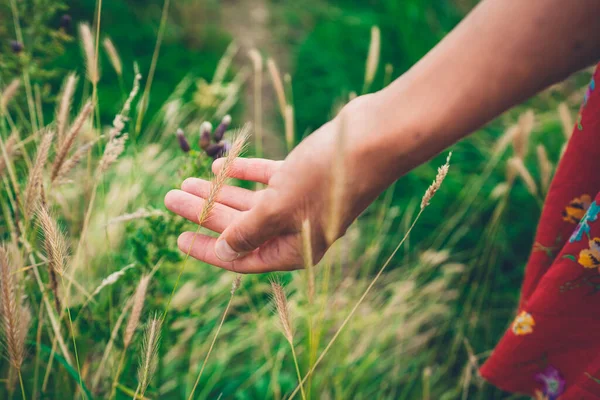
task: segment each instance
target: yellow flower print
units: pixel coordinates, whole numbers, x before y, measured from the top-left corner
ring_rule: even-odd
[[[515,319],[512,325],[512,330],[514,334],[519,336],[533,333],[533,327],[535,326],[535,322],[531,314],[524,311],[522,311]]]
[[[588,268],[600,268],[600,238],[596,237],[589,241],[589,249],[585,249],[580,252],[578,261],[583,267]]]
[[[591,204],[592,200],[590,195],[585,194],[577,198],[574,198],[565,208],[562,213],[563,219],[564,220],[573,224],[578,224],[584,216],[589,208]]]

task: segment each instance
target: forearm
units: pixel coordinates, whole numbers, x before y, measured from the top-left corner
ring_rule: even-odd
[[[400,175],[425,161],[509,108],[583,67],[588,66],[600,58],[600,25],[596,22],[600,14],[600,0],[577,0],[567,3],[562,0],[486,0],[479,5],[463,22],[413,68],[388,87],[370,98],[369,108],[374,115],[370,120],[374,121],[374,138],[365,150],[395,162],[393,174]]]

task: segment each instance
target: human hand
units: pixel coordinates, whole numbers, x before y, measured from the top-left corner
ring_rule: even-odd
[[[301,229],[304,220],[309,220],[311,227],[312,263],[319,261],[333,241],[341,236],[352,222],[398,175],[394,168],[385,167],[386,154],[373,144],[380,141],[372,131],[377,129],[376,118],[372,118],[373,99],[365,96],[350,104],[333,120],[308,137],[283,162],[260,159],[238,159],[233,161],[230,177],[266,184],[266,189],[255,191],[224,185],[217,197],[217,204],[203,226],[222,235],[217,239],[201,234],[185,231],[178,240],[179,248],[193,257],[213,265],[240,273],[255,273],[302,268],[303,262]],[[204,205],[210,189],[210,182],[196,178],[187,178],[179,189],[167,193],[164,204],[172,211],[194,222],[198,222],[198,214]],[[213,172],[217,173],[223,167],[224,158],[213,163]]]

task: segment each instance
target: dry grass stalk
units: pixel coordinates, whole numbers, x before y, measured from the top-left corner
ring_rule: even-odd
[[[224,79],[227,71],[234,57],[238,51],[239,47],[236,42],[232,41],[228,46],[224,54],[219,61],[214,73],[212,81],[213,84],[217,84],[221,83]]]
[[[292,326],[289,313],[289,309],[286,295],[283,286],[279,283],[275,281],[271,281],[273,300],[280,321],[284,336],[291,345],[293,342],[293,333]]]
[[[315,289],[315,277],[313,261],[313,255],[311,239],[311,226],[309,220],[304,220],[302,226],[302,243],[304,267],[307,273],[307,292],[309,303],[313,303],[314,299]]]
[[[10,163],[12,158],[17,152],[16,146],[18,139],[17,135],[13,133],[9,137],[5,143],[4,143],[6,155],[6,160],[3,153],[0,156],[0,176],[3,176],[4,171],[7,167],[7,162]],[[0,141],[2,141],[2,138],[0,138]]]
[[[60,99],[56,114],[57,136],[58,148],[61,148],[64,140],[68,123],[72,100],[77,81],[77,78],[75,74],[70,74],[65,81],[65,82],[61,91]]]
[[[118,158],[123,152],[125,148],[125,144],[128,138],[128,134],[124,134],[110,141],[106,146],[103,156],[100,161],[97,172],[99,176],[100,175],[107,171],[109,168]]]
[[[93,103],[89,100],[84,106],[74,122],[64,140],[60,144],[52,166],[51,179],[52,183],[57,178],[65,160],[77,137],[80,132],[83,125],[90,115],[93,109]]]
[[[60,183],[64,183],[66,180],[66,178],[70,173],[81,161],[88,153],[91,148],[95,143],[95,141],[92,141],[81,146],[76,150],[70,158],[63,162],[62,166],[59,169],[54,180]]]
[[[522,159],[518,157],[513,157],[508,161],[507,168],[507,174],[510,178],[516,176],[520,176],[523,180],[529,193],[534,196],[538,194],[537,186],[533,178],[528,170],[524,164]]]
[[[2,319],[3,339],[8,355],[9,361],[12,367],[19,371],[25,357],[25,344],[27,334],[31,320],[31,315],[29,309],[20,303],[17,276],[17,269],[15,265],[11,267],[7,249],[0,245],[0,315]]]
[[[232,283],[232,287],[230,292],[232,296],[233,295],[234,295],[241,285],[241,275],[237,275],[233,282]]]
[[[140,208],[132,213],[124,214],[111,219],[108,221],[107,225],[110,225],[123,222],[139,219],[148,218],[148,217],[164,215],[163,211],[156,209],[148,209]]]
[[[271,57],[267,61],[267,66],[277,98],[280,111],[281,115],[284,116],[286,115],[287,100],[286,99],[283,83],[280,72],[275,62]]]
[[[30,171],[27,185],[25,191],[25,215],[28,219],[37,205],[38,200],[41,190],[43,176],[43,172],[54,135],[54,132],[47,130],[43,135],[38,149],[35,162]]]
[[[55,220],[51,216],[45,206],[40,206],[37,211],[38,221],[42,229],[47,260],[48,260],[48,269],[50,280],[51,288],[54,296],[57,312],[61,313],[61,305],[58,290],[58,281],[57,276],[63,276],[68,255],[68,247],[64,236]]]
[[[122,65],[120,57],[112,41],[108,37],[103,40],[103,46],[114,69],[116,71],[117,75],[122,76]]]
[[[7,105],[10,102],[17,92],[20,85],[20,79],[14,79],[2,92],[0,99],[0,114],[5,114]]]
[[[127,323],[124,336],[124,348],[127,349],[129,345],[138,326],[141,315],[142,312],[146,294],[150,279],[151,275],[144,275],[141,279],[136,289],[134,296],[133,304],[131,314]]]
[[[287,146],[289,151],[293,150],[294,145],[295,133],[294,108],[290,105],[286,105],[285,110],[285,133]]]
[[[497,140],[493,148],[492,153],[495,157],[503,152],[504,152],[509,145],[513,140],[516,135],[519,135],[520,129],[519,125],[515,124],[507,128],[503,135]]]
[[[513,136],[513,146],[515,154],[518,158],[524,159],[527,154],[529,146],[529,137],[533,128],[535,121],[535,116],[533,110],[528,110],[519,117],[518,124],[519,128],[518,133]]]
[[[139,393],[142,398],[146,390],[155,373],[158,361],[158,350],[160,338],[161,320],[158,316],[154,316],[146,328],[142,347],[140,364],[138,369]]]
[[[432,183],[428,188],[425,193],[422,199],[420,207],[422,211],[427,205],[429,205],[432,198],[439,189],[449,170],[449,163],[453,152],[450,152],[447,157],[445,164],[438,168],[438,171],[436,177]]]
[[[79,31],[82,48],[85,56],[87,76],[90,81],[95,85],[99,80],[99,73],[98,60],[96,59],[95,46],[95,42],[89,26],[87,23],[83,23],[79,25]]]
[[[373,26],[371,29],[371,37],[369,50],[368,55],[366,62],[365,75],[364,81],[365,87],[365,92],[369,88],[373,81],[376,74],[379,62],[381,42],[381,36],[379,27]]]
[[[233,162],[243,151],[247,142],[249,135],[249,125],[245,124],[236,135],[230,151],[227,155],[220,171],[213,179],[211,183],[211,187],[205,204],[198,216],[199,225],[202,225],[207,219],[215,205],[218,194],[226,182],[229,176]]]
[[[538,163],[540,171],[541,183],[542,188],[546,193],[550,185],[553,170],[553,166],[548,157],[546,149],[544,145],[539,144],[536,148]]]
[[[326,225],[325,236],[329,245],[333,244],[338,237],[341,226],[341,219],[346,177],[345,170],[345,162],[346,140],[345,135],[346,125],[346,121],[343,115],[341,115],[339,128],[336,133],[336,152],[333,162],[331,178],[332,179],[331,186],[329,215],[329,219]]]
[[[262,143],[263,139],[262,124],[262,82],[263,60],[259,51],[255,49],[252,49],[247,53],[253,64],[254,76],[254,122],[255,144],[255,151],[258,158],[262,157]]]
[[[572,134],[574,125],[573,119],[570,111],[567,105],[563,101],[558,107],[559,116],[561,121],[564,137],[569,140]]]

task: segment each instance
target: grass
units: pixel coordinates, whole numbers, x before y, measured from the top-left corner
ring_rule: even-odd
[[[217,123],[236,102],[244,78],[228,69],[237,47],[231,45],[211,82],[198,83],[200,102],[188,96],[193,80],[185,77],[154,115],[147,114],[146,102],[153,91],[148,80],[141,99],[136,98],[140,77],[123,63],[123,75],[135,77],[131,94],[121,89],[118,115],[110,125],[97,118],[116,108],[102,97],[102,86],[113,78],[100,76],[88,103],[89,83],[67,74],[56,112],[53,102],[36,102],[28,83],[11,94],[10,82],[1,82],[0,148],[1,207],[0,236],[7,256],[2,261],[2,296],[16,306],[3,309],[5,341],[12,340],[7,359],[0,360],[0,398],[184,398],[324,398],[370,397],[401,399],[503,398],[504,394],[482,382],[475,373],[512,317],[528,242],[511,253],[507,246],[531,235],[536,223],[516,229],[507,222],[522,214],[538,215],[547,184],[566,138],[561,130],[571,124],[587,71],[508,113],[479,134],[455,146],[452,169],[442,168],[431,186],[440,159],[420,168],[400,182],[408,197],[399,199],[393,186],[377,200],[317,266],[305,256],[306,272],[246,277],[241,288],[239,276],[194,262],[177,250],[176,237],[184,229],[204,231],[163,210],[162,196],[189,174],[208,177],[211,158],[196,148],[197,133],[203,121]],[[296,142],[293,117],[298,104],[273,60],[266,63],[286,129],[282,137],[291,149]],[[378,86],[379,51],[387,45],[379,29],[372,29],[372,44],[359,62],[366,67],[363,88],[374,90]],[[98,3],[95,42],[88,53],[93,63],[102,55],[101,7]],[[254,87],[263,87],[263,57],[253,52],[250,60]],[[214,178],[212,196],[198,218],[205,220],[227,176],[225,171]],[[261,95],[257,95],[253,110],[260,134],[249,153],[262,151]],[[337,203],[344,184],[332,188],[331,237],[338,228]],[[193,150],[183,154],[174,133],[180,125]],[[229,158],[238,157],[245,141],[242,134]],[[274,290],[278,313],[272,313],[269,298]],[[161,58],[156,56],[151,69],[158,72]],[[18,301],[31,312],[15,312]],[[311,254],[310,241],[304,240],[304,254]],[[138,129],[136,140],[127,141],[127,134]],[[333,168],[339,182],[343,182],[343,171]],[[312,220],[302,226],[307,237]],[[224,135],[235,140],[236,128]],[[73,117],[70,109],[82,109]],[[20,358],[19,345],[26,350]]]

